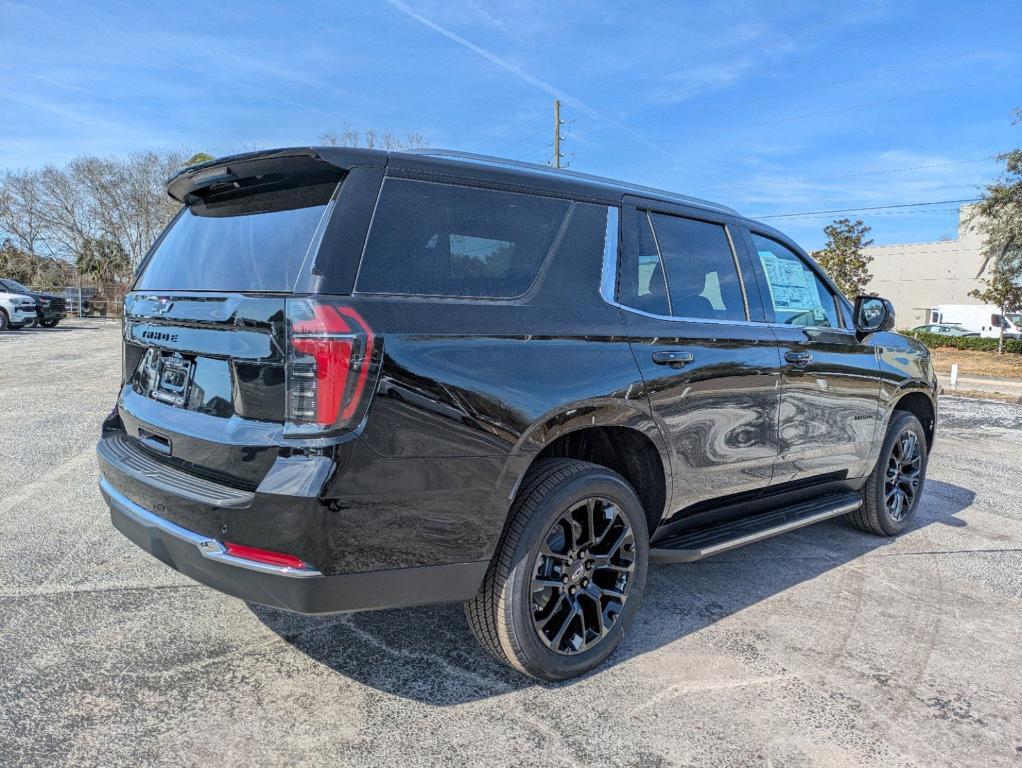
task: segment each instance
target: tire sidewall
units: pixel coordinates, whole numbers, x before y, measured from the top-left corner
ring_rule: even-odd
[[[877,465],[874,470],[873,497],[870,501],[874,505],[877,520],[888,535],[898,535],[909,527],[917,511],[924,488],[928,462],[928,452],[925,432],[920,422],[913,414],[902,411],[896,413],[890,422]],[[912,430],[919,441],[921,461],[920,466],[920,480],[918,490],[908,511],[900,520],[894,521],[888,512],[884,495],[886,469],[894,444],[907,429]]]
[[[568,481],[540,502],[541,513],[532,516],[525,528],[513,555],[514,565],[507,583],[511,633],[525,653],[526,658],[539,660],[542,668],[529,671],[542,679],[557,680],[578,675],[604,661],[614,650],[639,609],[648,569],[648,533],[642,506],[631,487],[614,472],[594,466],[593,471]],[[575,655],[563,655],[550,650],[537,636],[531,613],[531,581],[538,555],[539,546],[549,528],[565,509],[589,497],[604,497],[615,504],[631,525],[635,543],[635,566],[628,598],[612,629],[596,647]]]

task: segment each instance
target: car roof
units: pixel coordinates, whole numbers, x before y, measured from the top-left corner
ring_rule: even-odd
[[[655,200],[674,205],[688,206],[740,218],[738,212],[725,205],[669,191],[569,170],[495,157],[443,149],[421,149],[402,151],[389,151],[342,147],[313,147],[309,146],[267,150],[220,158],[183,169],[167,181],[168,194],[183,203],[192,192],[202,187],[203,179],[215,177],[213,169],[223,166],[272,161],[285,161],[289,158],[321,161],[346,169],[358,166],[386,167],[389,174],[428,178],[439,181],[447,179],[466,178],[499,183],[506,186],[536,189],[606,204],[620,204],[624,197],[631,196]]]

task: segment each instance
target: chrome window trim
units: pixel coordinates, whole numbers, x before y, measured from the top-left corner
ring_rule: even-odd
[[[603,262],[601,276],[600,294],[605,300],[614,298],[617,278],[617,254],[619,247],[619,223],[620,209],[616,206],[607,206],[607,218],[603,254]]]

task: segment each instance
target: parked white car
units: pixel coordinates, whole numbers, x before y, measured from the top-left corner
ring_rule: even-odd
[[[25,325],[34,321],[37,316],[35,299],[29,296],[9,292],[5,289],[0,288],[0,331],[20,329]]]
[[[1018,325],[1022,318],[1019,313],[1007,313],[1002,316],[1000,308],[995,305],[939,305],[930,309],[930,322],[956,326],[962,330],[974,332],[985,338],[998,338],[1003,324],[1005,338],[1022,339],[1022,328]]]

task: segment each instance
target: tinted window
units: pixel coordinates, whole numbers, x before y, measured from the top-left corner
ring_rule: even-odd
[[[765,273],[777,322],[795,325],[818,327],[839,327],[835,296],[798,255],[785,246],[773,240],[756,234],[751,235]]]
[[[271,192],[200,201],[185,208],[171,226],[146,265],[136,284],[136,290],[191,289],[195,290],[292,291],[336,182],[272,191]]]
[[[638,254],[636,263],[622,264],[622,272],[619,288],[618,300],[625,304],[649,313],[666,316],[671,314],[662,264],[648,215],[641,210],[636,218],[638,230]]]
[[[651,214],[664,266],[672,314],[679,317],[741,321],[747,319],[741,285],[732,249],[723,226],[710,223],[661,214]]]
[[[571,205],[568,201],[522,194],[391,178],[384,183],[356,283],[358,292],[461,297],[513,298],[524,294],[534,282]]]

